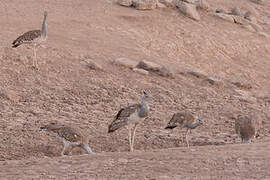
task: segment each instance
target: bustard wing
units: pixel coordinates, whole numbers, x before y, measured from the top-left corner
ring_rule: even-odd
[[[195,122],[194,121],[194,117],[189,113],[183,112],[178,112],[180,113],[175,113],[171,119],[168,123],[165,129],[172,129],[178,126],[183,126],[190,122],[191,123]]]
[[[120,110],[115,117],[115,118],[109,126],[109,130],[108,131],[109,133],[114,131],[122,127],[127,125],[128,123],[128,119],[131,115],[139,110],[141,106],[140,104],[135,104],[131,105],[125,108],[120,109]]]
[[[63,138],[67,140],[67,141],[74,142],[83,142],[87,141],[87,140],[78,129],[67,126],[54,124],[50,124],[43,127],[41,127],[41,129],[45,129],[49,131],[51,131],[58,134],[58,136]]]
[[[12,44],[14,45],[12,46],[13,48],[17,47],[22,44],[26,43],[30,43],[33,42],[33,41],[41,36],[41,31],[39,30],[31,30],[33,31],[29,31],[20,36],[15,40],[14,40]]]

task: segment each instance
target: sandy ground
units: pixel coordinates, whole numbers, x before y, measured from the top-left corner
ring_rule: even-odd
[[[29,179],[48,178],[64,178],[70,175],[70,179],[105,178],[111,179],[140,178],[184,177],[208,179],[215,177],[237,179],[269,179],[269,164],[267,160],[269,149],[270,86],[269,82],[270,72],[270,38],[265,38],[238,25],[223,21],[212,16],[210,12],[200,12],[201,22],[195,22],[171,8],[143,11],[122,7],[110,1],[96,0],[86,0],[74,1],[70,0],[40,1],[32,0],[18,1],[2,0],[0,4],[0,101],[0,149],[1,177]],[[107,134],[108,125],[120,108],[139,101],[142,90],[146,90],[152,96],[150,117],[138,128],[135,144],[136,153],[127,153],[128,149],[127,131],[123,129],[111,134]],[[90,138],[89,144],[97,154],[92,157],[84,155],[84,151],[76,149],[73,157],[59,157],[62,147],[61,142],[54,134],[40,131],[40,126],[51,121],[55,121],[80,127]],[[48,11],[48,40],[38,52],[40,71],[31,68],[32,58],[32,51],[25,45],[12,50],[11,42],[25,31],[40,28],[44,9]],[[206,122],[189,136],[193,151],[186,148],[179,140],[180,130],[168,131],[163,129],[173,114],[181,110],[189,110]],[[138,61],[145,59],[168,67],[174,73],[174,78],[167,78],[154,75],[142,75],[124,67],[113,65],[110,61],[121,56]],[[264,32],[270,34],[270,2],[258,5],[245,0],[233,1],[209,0],[212,9],[219,7],[228,8],[239,7],[245,10],[252,8],[257,12],[258,23]],[[258,137],[253,145],[233,145],[241,143],[234,132],[234,116],[239,113],[249,114],[254,117],[258,125]],[[222,86],[212,85],[195,77],[185,74],[185,72],[199,69],[211,76],[221,80]],[[86,61],[90,60],[102,66],[102,71],[88,69]],[[251,85],[249,89],[239,88],[230,82],[236,80]]]

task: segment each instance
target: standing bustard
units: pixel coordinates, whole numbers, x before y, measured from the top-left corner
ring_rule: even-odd
[[[202,124],[202,121],[196,117],[195,117],[189,112],[178,112],[180,113],[175,113],[167,125],[165,129],[173,129],[178,126],[184,128],[186,128],[185,136],[184,137],[182,136],[182,140],[184,143],[184,139],[183,138],[185,138],[187,145],[189,148],[189,144],[187,136],[189,131],[191,131],[191,129],[193,129]]]
[[[60,138],[63,142],[63,149],[61,153],[62,157],[70,146],[71,148],[71,150],[68,152],[72,152],[73,147],[74,148],[76,147],[80,147],[82,148],[89,154],[94,154],[90,147],[88,145],[88,138],[84,136],[82,132],[78,129],[72,127],[61,125],[60,125],[54,123],[50,123],[52,124],[46,125],[40,128],[42,130],[53,131],[51,132],[57,133]]]
[[[116,130],[122,127],[127,127],[128,131],[128,136],[130,148],[130,151],[133,151],[134,142],[135,134],[137,128],[140,123],[148,116],[149,112],[149,108],[148,104],[149,96],[146,92],[143,92],[141,99],[141,103],[139,104],[134,104],[124,108],[120,109],[115,118],[109,126],[108,131],[108,133],[114,132]],[[132,130],[132,126],[134,126],[133,131]]]
[[[249,116],[245,115],[238,115],[238,116],[235,121],[235,130],[237,134],[238,134],[242,141],[242,143],[246,143],[245,144],[251,143],[251,137],[252,139],[255,135],[256,130],[255,129],[255,124]]]
[[[45,41],[47,37],[47,13],[48,15],[47,11],[45,11],[42,25],[41,30],[32,30],[27,32],[20,36],[15,40],[12,42],[13,46],[11,47],[15,48],[21,45],[22,44],[32,44],[33,46],[33,67],[38,68],[37,57],[36,53],[37,49],[37,47],[41,45],[41,43]]]

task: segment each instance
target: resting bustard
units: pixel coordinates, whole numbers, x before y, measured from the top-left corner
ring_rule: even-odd
[[[238,116],[235,121],[235,130],[237,134],[238,134],[242,141],[242,143],[246,143],[245,144],[251,143],[251,139],[255,136],[256,129],[255,131],[255,124],[253,120],[247,115],[238,115]]]
[[[148,116],[149,112],[149,108],[148,104],[149,96],[146,92],[143,92],[141,99],[141,103],[139,104],[134,104],[124,108],[120,109],[115,118],[109,126],[108,131],[108,133],[114,132],[116,130],[122,127],[127,127],[128,131],[128,137],[130,149],[130,151],[133,151],[134,142],[135,134],[137,128],[140,123]],[[133,126],[133,131],[132,129]]]
[[[29,44],[33,45],[33,67],[37,68],[38,69],[37,57],[36,53],[37,49],[37,47],[41,45],[42,42],[46,41],[47,37],[47,10],[46,12],[45,10],[44,15],[42,26],[40,30],[32,30],[25,33],[20,36],[15,40],[12,42],[13,46],[11,47],[15,48],[23,44]]]
[[[185,138],[187,146],[189,147],[189,142],[187,137],[189,130],[190,132],[192,128],[193,129],[202,124],[202,121],[196,117],[194,116],[189,112],[178,112],[180,113],[175,113],[167,125],[165,129],[172,129],[178,126],[184,128],[186,128],[185,136],[184,137],[182,136],[182,140],[184,143],[184,139],[183,138]]]
[[[72,153],[73,148],[77,147],[81,147],[82,148],[89,154],[94,154],[90,147],[88,145],[88,139],[87,137],[83,135],[82,131],[76,128],[71,127],[69,126],[59,125],[55,123],[51,123],[49,124],[44,126],[39,129],[44,130],[51,131],[58,134],[63,143],[63,149],[61,153],[62,156],[65,155],[65,154],[69,147],[71,147],[71,148],[68,153],[70,152]]]

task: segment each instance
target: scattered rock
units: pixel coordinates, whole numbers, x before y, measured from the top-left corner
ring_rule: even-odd
[[[118,4],[120,4],[120,5],[129,7],[132,6],[133,2],[133,0],[118,0]]]
[[[163,67],[160,65],[149,61],[143,60],[139,62],[137,66],[137,68],[146,69],[144,70],[151,71],[158,71]]]
[[[146,70],[138,68],[133,68],[133,71],[144,75],[149,75],[149,72]]]
[[[135,68],[138,64],[138,62],[125,58],[119,58],[114,60],[113,59],[113,64],[124,66],[130,68]]]
[[[233,19],[234,19],[234,23],[242,25],[250,23],[244,18],[239,16],[232,15]]]
[[[195,3],[196,7],[199,9],[207,11],[211,8],[210,7],[209,3],[205,0],[196,0]]]
[[[173,77],[173,73],[172,72],[171,73],[169,69],[163,66],[163,68],[162,66],[158,72],[157,70],[157,74],[164,77],[168,77],[172,78]]]
[[[215,12],[217,13],[221,13],[226,14],[226,10],[225,10],[222,8],[217,8]]]
[[[197,3],[196,2],[196,0],[179,0],[181,1],[193,4]]]
[[[223,84],[222,80],[218,78],[212,77],[210,77],[203,80],[203,81],[207,82],[212,85],[218,86],[222,86]]]
[[[87,60],[87,67],[92,70],[102,70],[103,68],[98,64],[97,63],[90,60]]]
[[[166,5],[159,2],[157,2],[157,8],[161,8],[160,9],[168,7]]]
[[[175,0],[160,0],[158,1],[168,7],[175,7],[174,2],[173,1]]]
[[[135,0],[135,1],[133,0],[133,4],[132,4],[136,9],[141,10],[151,10],[156,8],[157,6],[157,1],[155,0]]]
[[[176,8],[177,6],[179,10],[188,17],[194,20],[198,21],[200,20],[200,16],[198,12],[197,13],[196,5],[187,3],[187,2],[182,1],[178,0],[180,1],[175,1]]]
[[[250,83],[244,82],[240,80],[232,80],[231,83],[241,89],[248,90],[252,89],[252,85]]]
[[[219,13],[214,13],[213,16],[224,20],[229,22],[234,23],[234,19],[233,16],[227,14]]]
[[[264,2],[264,0],[250,0],[250,1],[255,3],[258,4],[263,4]]]
[[[149,61],[143,60],[142,62],[141,60],[137,66],[137,68],[140,68],[154,73],[161,76],[166,77],[173,77],[173,75],[169,70],[169,69],[165,67],[155,63]]]
[[[257,21],[256,17],[255,17],[251,11],[247,11],[244,15],[244,18],[252,22],[256,23]]]
[[[194,71],[189,71],[186,73],[196,77],[197,78],[204,79],[208,78],[208,74],[205,72],[201,70],[192,70]]]
[[[232,8],[230,14],[233,15],[237,16],[241,16],[241,12],[239,8],[235,7],[236,8]]]

